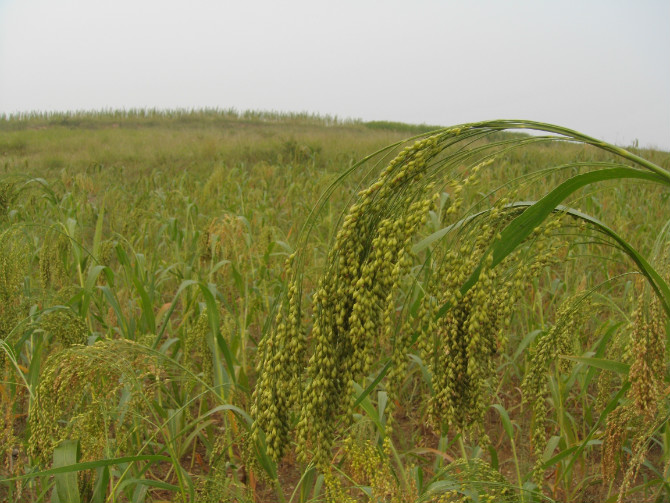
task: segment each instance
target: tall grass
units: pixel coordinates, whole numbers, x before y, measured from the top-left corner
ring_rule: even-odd
[[[628,152],[566,129],[539,123],[496,121],[426,132],[423,127],[228,111],[170,112],[132,111],[5,118],[0,121],[0,162],[5,172],[0,183],[0,370],[1,499],[12,501],[487,501],[662,501],[670,496],[667,483],[670,458],[667,385],[668,171],[670,158],[661,152]],[[539,137],[506,132],[529,126],[545,132]]]

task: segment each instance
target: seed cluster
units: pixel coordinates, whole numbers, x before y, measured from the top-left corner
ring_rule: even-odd
[[[629,360],[632,360],[629,375],[631,385],[628,395],[629,400],[608,415],[607,426],[603,443],[603,456],[602,460],[603,476],[607,479],[615,479],[620,462],[619,458],[625,442],[628,437],[631,443],[631,453],[621,486],[619,501],[621,501],[630,484],[636,477],[640,467],[645,459],[648,440],[658,425],[657,418],[666,416],[668,412],[663,399],[667,360],[666,355],[666,337],[665,328],[667,320],[656,296],[646,303],[644,296],[634,313],[631,327]]]
[[[533,450],[536,457],[536,464],[534,470],[534,478],[537,485],[541,488],[543,479],[542,456],[547,443],[546,424],[548,411],[546,402],[549,394],[546,372],[556,362],[560,371],[564,373],[569,371],[570,364],[569,360],[559,359],[560,355],[569,355],[574,354],[575,335],[579,333],[583,326],[589,311],[590,304],[583,295],[578,294],[565,300],[557,312],[555,325],[546,332],[538,336],[535,347],[530,350],[528,358],[529,367],[522,383],[523,402],[531,405],[533,412],[533,425],[532,440]]]
[[[356,503],[356,500],[343,485],[341,480],[336,476],[330,468],[323,473],[326,498],[327,503]]]
[[[551,218],[533,231],[526,243],[493,269],[490,248],[500,237],[500,230],[524,209],[510,206],[504,198],[488,211],[458,222],[457,240],[465,244],[450,247],[434,268],[415,321],[397,325],[396,294],[414,259],[411,249],[414,234],[426,221],[429,211],[436,208],[437,198],[424,196],[433,186],[428,182],[421,184],[431,160],[439,151],[439,140],[433,136],[405,149],[359,197],[343,220],[312,301],[313,322],[310,334],[314,349],[304,372],[307,337],[302,328],[300,304],[301,296],[293,266],[287,268],[290,278],[288,292],[278,312],[274,329],[263,340],[259,348],[259,379],[254,394],[255,439],[264,431],[268,453],[279,460],[288,442],[293,418],[297,420],[296,435],[298,456],[303,462],[312,457],[318,466],[328,469],[338,417],[352,418],[353,382],[369,373],[382,341],[393,346],[392,363],[386,383],[390,396],[386,434],[392,433],[394,395],[406,374],[408,349],[415,341],[430,372],[434,392],[429,406],[433,425],[446,425],[463,433],[478,433],[483,444],[488,440],[482,428],[488,402],[486,395],[495,371],[495,357],[505,345],[514,305],[524,292],[523,286],[554,260],[563,242],[552,237],[561,223],[561,215]],[[474,167],[462,183],[454,184],[451,203],[443,215],[446,219],[459,212],[464,188],[477,183],[480,169],[492,160],[488,160]],[[460,289],[475,270],[479,271],[478,280],[467,292]],[[443,306],[449,306],[442,317],[436,316]],[[291,416],[296,406],[300,409],[297,416]]]
[[[0,234],[0,335],[3,345],[0,349],[0,462],[8,474],[18,474],[23,468],[23,464],[18,462],[16,451],[21,442],[17,435],[23,426],[16,419],[16,405],[25,399],[25,387],[17,387],[15,392],[7,392],[6,384],[16,381],[15,370],[8,357],[6,351],[11,351],[12,342],[23,334],[18,328],[29,313],[29,302],[23,292],[23,281],[27,273],[29,252],[22,234],[16,229],[10,228]],[[0,216],[4,209],[3,204],[9,204],[9,200],[2,200],[2,191],[8,189],[5,183],[0,188]],[[16,482],[17,497],[20,498],[22,483]]]
[[[345,464],[345,471],[348,477],[358,486],[366,486],[371,488],[371,501],[382,501],[392,503],[399,503],[409,501],[416,501],[418,497],[417,490],[412,480],[407,480],[406,487],[402,487],[393,472],[390,462],[390,446],[388,436],[384,442],[383,449],[371,440],[349,437],[344,444]],[[340,500],[330,499],[334,502]]]
[[[631,335],[631,351],[633,359],[630,369],[629,377],[631,384],[630,392],[636,411],[649,422],[656,416],[659,406],[662,402],[666,361],[665,357],[666,353],[665,316],[656,297],[654,297],[650,303],[647,314],[643,315],[641,306],[634,314],[634,322]]]
[[[3,181],[4,182],[0,182],[0,217],[4,217],[8,213],[11,206],[17,198],[18,191],[15,183]]]
[[[375,357],[375,342],[390,332],[389,326],[393,319],[395,289],[412,262],[410,250],[413,236],[425,221],[427,213],[435,205],[435,198],[423,196],[430,187],[413,192],[407,189],[409,181],[418,182],[423,176],[429,162],[439,151],[437,138],[432,137],[417,142],[400,153],[381,174],[378,180],[359,194],[359,198],[346,215],[329,254],[326,271],[320,280],[313,298],[313,320],[311,339],[314,343],[314,351],[307,365],[307,382],[303,389],[304,361],[306,338],[301,319],[300,292],[295,273],[289,285],[287,295],[279,310],[274,328],[264,339],[259,350],[259,379],[255,392],[253,414],[256,420],[256,428],[264,431],[268,452],[277,459],[281,456],[288,441],[290,412],[294,406],[301,404],[297,432],[298,452],[300,459],[306,460],[311,449],[316,464],[323,467],[328,466],[336,423],[333,419],[351,411],[352,382],[367,373]]]
[[[21,234],[16,229],[10,229],[0,233],[0,338],[7,342],[15,328],[28,313],[28,302],[23,293],[23,281],[28,269],[28,249]],[[5,350],[0,348],[0,377],[6,361]]]
[[[12,462],[15,448],[20,444],[20,440],[15,431],[14,418],[15,414],[13,408],[15,404],[15,400],[4,399],[0,401],[0,462],[7,472],[12,474],[16,472],[20,469],[20,465]],[[4,370],[0,366],[0,373]]]
[[[44,290],[49,287],[60,288],[67,283],[67,272],[65,268],[65,259],[69,251],[70,243],[68,238],[63,232],[58,230],[58,227],[53,227],[47,232],[39,254],[40,281]]]
[[[40,321],[40,325],[44,332],[52,335],[52,341],[62,347],[68,347],[76,344],[81,345],[86,343],[89,332],[84,320],[71,310],[56,310],[43,315]]]
[[[517,214],[515,210],[507,210],[503,207],[492,209],[485,221],[464,236],[463,242],[471,244],[447,251],[441,263],[437,265],[423,301],[421,316],[423,327],[419,341],[423,359],[427,364],[431,374],[433,390],[429,410],[434,426],[446,425],[459,432],[480,434],[480,442],[486,443],[488,439],[482,428],[485,413],[488,409],[490,380],[495,373],[495,358],[505,346],[514,306],[524,292],[523,286],[551,262],[561,244],[557,242],[546,243],[551,230],[559,225],[560,218],[550,220],[533,232],[533,255],[524,256],[522,247],[511,254],[495,269],[491,268],[492,256],[485,253],[498,237],[498,230]],[[481,262],[483,266],[478,281],[463,296],[461,287]],[[451,306],[441,318],[436,319],[438,311],[443,306]]]
[[[413,236],[424,223],[428,212],[434,206],[435,198],[423,198],[411,193],[404,194],[399,189],[409,180],[418,180],[435,151],[436,139],[426,139],[407,149],[394,160],[375,183],[361,193],[359,203],[353,205],[344,220],[329,258],[329,266],[313,298],[314,325],[312,331],[315,349],[307,368],[308,382],[304,393],[298,431],[298,453],[305,460],[307,449],[313,448],[315,462],[322,466],[328,466],[336,422],[332,419],[346,413],[350,419],[352,410],[352,383],[368,372],[376,358],[375,345],[384,336],[390,334],[395,306],[394,297],[400,281],[412,262],[410,250]]]
[[[287,445],[290,427],[290,414],[292,409],[297,406],[301,397],[301,382],[303,361],[306,344],[306,336],[302,323],[299,286],[296,279],[292,278],[289,282],[287,296],[279,307],[273,330],[260,342],[258,349],[259,357],[256,370],[259,376],[252,398],[253,402],[251,412],[255,420],[252,436],[257,442],[262,430],[265,434],[265,440],[268,453],[276,460],[282,456]],[[293,254],[288,259],[285,268],[289,278],[297,255]]]
[[[118,414],[113,425],[109,423],[109,407],[118,407],[110,397],[119,397],[123,390],[129,391],[131,397],[125,404],[122,410],[135,410],[140,417],[146,413],[146,397],[150,395],[150,390],[143,388],[143,379],[151,375],[158,366],[136,343],[125,341],[100,341],[91,346],[73,345],[53,354],[46,360],[36,392],[35,406],[30,409],[29,421],[31,434],[29,445],[29,454],[45,463],[49,461],[56,445],[63,439],[76,438],[80,440],[83,460],[98,459],[111,441],[121,450],[132,430],[132,422],[136,416],[132,413]]]
[[[225,259],[229,260],[238,259],[243,255],[236,247],[236,243],[244,243],[244,225],[243,221],[236,217],[231,215],[226,215],[220,218],[216,218],[212,219],[206,229],[203,230],[198,241],[199,254],[202,261],[219,260]]]
[[[466,459],[458,459],[448,465],[446,472],[447,480],[452,480],[454,487],[438,494],[427,500],[431,503],[472,503],[476,502],[489,503],[515,503],[519,501],[518,496],[503,475],[492,467],[485,461],[480,458]]]
[[[197,374],[202,372],[204,381],[208,383],[212,383],[213,367],[212,355],[209,344],[209,338],[211,331],[208,315],[205,309],[198,317],[192,327],[188,330],[184,339],[183,356],[184,366],[189,370]]]

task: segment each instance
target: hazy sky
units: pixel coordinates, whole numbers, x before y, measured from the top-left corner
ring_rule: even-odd
[[[370,120],[388,120],[445,125],[496,118],[525,118],[560,124],[625,146],[637,138],[642,146],[654,145],[670,151],[670,0],[526,0],[300,1],[112,0],[0,0],[0,114],[20,111],[119,108],[192,108],[209,107],[310,112]]]

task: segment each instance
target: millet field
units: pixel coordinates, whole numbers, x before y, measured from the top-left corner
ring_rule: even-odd
[[[427,503],[670,502],[670,153],[617,147],[562,127],[524,121],[490,121],[443,128],[292,114],[215,111],[141,111],[0,116],[0,502],[133,502],[423,502]]]

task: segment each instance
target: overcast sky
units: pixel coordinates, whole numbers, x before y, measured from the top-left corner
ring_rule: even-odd
[[[115,108],[193,108],[210,107],[321,113],[340,117],[448,125],[485,119],[524,118],[560,124],[626,146],[637,138],[641,146],[657,146],[670,151],[670,0],[497,0],[405,0],[272,1],[182,0],[0,0],[0,113]]]

